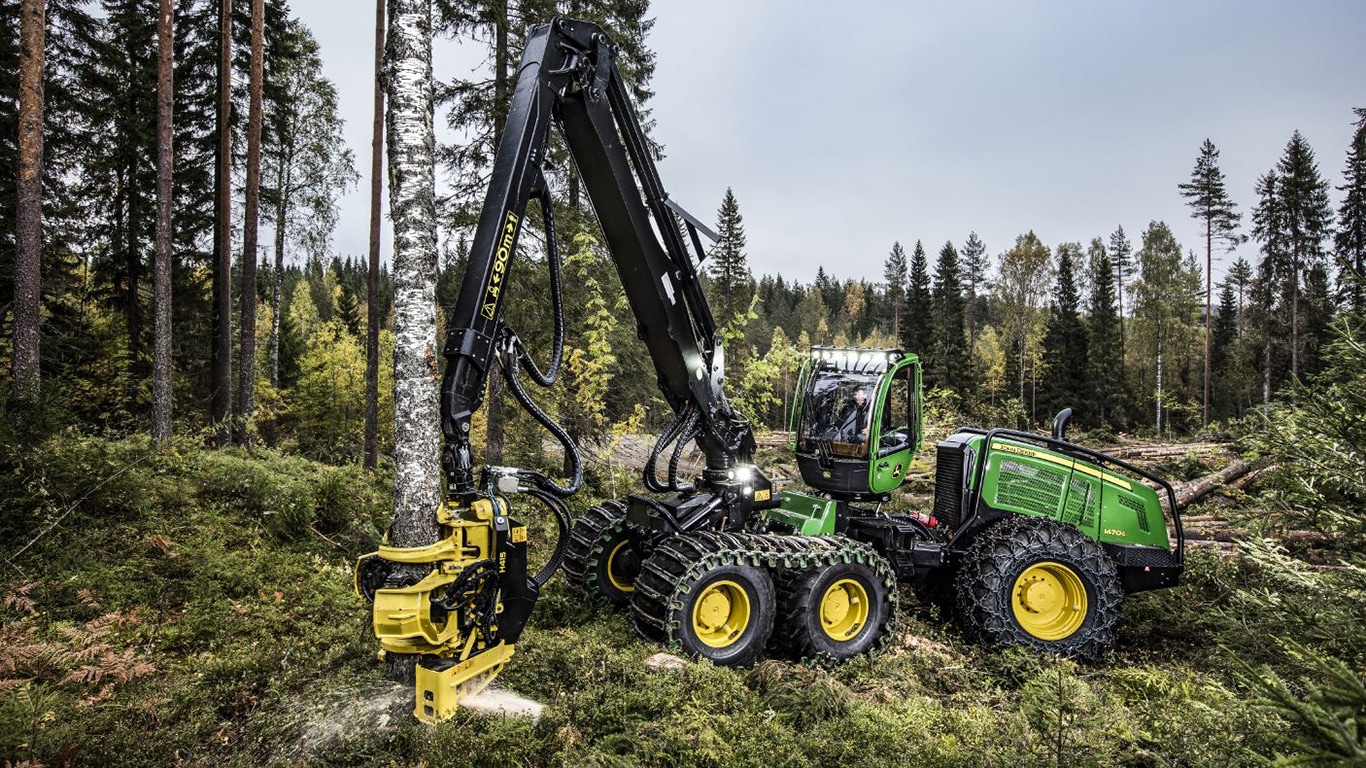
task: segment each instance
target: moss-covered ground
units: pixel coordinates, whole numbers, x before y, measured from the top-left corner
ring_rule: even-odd
[[[776,659],[736,671],[693,662],[681,670],[653,671],[642,662],[661,649],[636,637],[626,617],[588,604],[558,578],[546,590],[516,656],[496,684],[546,704],[539,721],[465,712],[438,727],[412,721],[410,691],[387,681],[370,637],[367,607],[351,594],[351,564],[376,543],[388,515],[389,481],[355,469],[331,467],[267,451],[209,451],[184,446],[153,453],[145,440],[107,441],[66,435],[10,460],[0,484],[4,565],[0,580],[0,762],[7,765],[226,766],[287,765],[562,766],[809,766],[1252,765],[1285,748],[1294,727],[1260,703],[1239,660],[1290,667],[1238,595],[1269,583],[1254,562],[1195,552],[1184,587],[1130,597],[1118,648],[1107,663],[1087,665],[1015,651],[988,651],[970,645],[903,589],[903,621],[887,653],[826,671]]]

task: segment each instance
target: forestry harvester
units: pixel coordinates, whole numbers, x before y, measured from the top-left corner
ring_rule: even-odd
[[[878,649],[892,637],[900,584],[910,584],[942,597],[967,634],[987,644],[1022,644],[1048,652],[1096,657],[1113,643],[1125,593],[1177,585],[1183,568],[1183,536],[1173,488],[1159,477],[1064,439],[1070,409],[1058,414],[1051,436],[1004,429],[962,429],[938,444],[933,508],[913,515],[885,511],[922,444],[921,370],[917,355],[894,349],[814,348],[803,368],[791,419],[794,457],[808,491],[778,490],[754,460],[755,442],[749,421],[726,400],[723,344],[698,277],[707,227],[669,198],[615,61],[616,49],[599,26],[560,18],[529,35],[457,304],[449,316],[441,396],[446,500],[435,513],[444,537],[427,547],[384,546],[356,564],[356,592],[373,603],[373,628],[384,653],[416,657],[416,716],[429,722],[448,718],[461,696],[484,685],[507,663],[545,582],[559,569],[589,596],[630,612],[640,634],[722,665],[750,664],[771,646],[795,657],[837,661]],[[546,167],[552,126],[559,129],[596,213],[664,398],[675,415],[650,453],[642,478],[645,491],[592,506],[571,524],[564,499],[578,490],[583,472],[574,441],[527,396],[521,373],[546,386],[556,378],[564,341],[559,262]],[[469,430],[496,362],[516,399],[563,444],[573,472],[565,486],[535,470],[475,465]],[[503,296],[529,201],[536,199],[543,219],[555,323],[552,361],[543,373],[502,317]],[[550,509],[561,532],[545,568],[529,576],[524,498]],[[680,479],[680,455],[694,442],[706,461],[699,477]]]

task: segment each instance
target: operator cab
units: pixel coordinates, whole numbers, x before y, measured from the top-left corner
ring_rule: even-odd
[[[795,435],[794,451],[803,480],[811,487],[846,500],[880,498],[900,486],[920,441],[921,396],[920,366],[917,356],[894,349],[858,349],[814,347],[802,370],[799,387],[802,394],[794,404],[791,425]]]

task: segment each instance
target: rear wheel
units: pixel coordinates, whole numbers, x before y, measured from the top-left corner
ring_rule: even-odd
[[[870,566],[857,562],[833,564],[807,572],[796,573],[784,580],[781,592],[782,619],[778,634],[788,651],[797,658],[809,658],[830,661],[842,661],[874,649],[883,638],[893,612],[887,587]]]
[[[1121,619],[1123,593],[1116,568],[1100,545],[1070,525],[1051,520],[1024,517],[999,523],[976,538],[965,557],[956,580],[958,614],[966,633],[987,645],[1025,645],[1051,652],[1097,658],[1115,643],[1116,628]]]

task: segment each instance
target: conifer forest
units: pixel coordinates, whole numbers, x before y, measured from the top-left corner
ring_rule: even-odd
[[[1292,128],[1267,156],[1235,159],[1265,169],[1247,189],[1229,183],[1228,121],[1185,135],[1163,192],[1189,219],[1162,221],[1143,209],[1115,209],[1103,230],[1043,236],[1044,224],[989,243],[990,219],[941,243],[912,215],[876,250],[835,254],[810,269],[785,266],[750,215],[748,191],[724,177],[719,200],[683,202],[717,237],[696,269],[724,354],[724,401],[747,418],[774,489],[808,489],[792,457],[812,347],[900,350],[919,356],[923,437],[900,485],[876,507],[925,519],[936,506],[936,445],[963,426],[1047,434],[1057,412],[1072,408],[1070,440],[1169,480],[1183,509],[1185,566],[1178,586],[1125,596],[1115,642],[1098,656],[978,643],[928,578],[892,590],[890,634],[874,651],[837,664],[774,651],[732,667],[641,636],[625,613],[557,575],[546,583],[515,653],[490,690],[527,700],[533,712],[466,706],[439,725],[413,720],[413,684],[377,659],[370,608],[358,595],[357,559],[390,544],[432,545],[451,477],[442,452],[453,399],[438,400],[466,274],[480,257],[475,238],[532,28],[564,15],[596,23],[614,40],[614,63],[666,183],[691,171],[663,136],[655,40],[675,9],[645,0],[387,0],[343,4],[348,26],[373,32],[374,50],[328,50],[289,0],[0,0],[0,724],[0,762],[5,768],[91,765],[942,766],[1366,765],[1366,93],[1342,94],[1335,115],[1351,142],[1329,147]],[[527,363],[552,357],[553,386],[525,391],[491,373],[465,426],[474,466],[518,467],[583,488],[563,502],[576,521],[636,492],[658,436],[684,436],[668,470],[701,473],[703,458],[658,371],[575,149],[552,132],[534,204],[525,213],[495,306]],[[348,123],[336,61],[365,66],[365,124]],[[341,245],[347,198],[367,200],[369,250]],[[532,563],[545,564],[558,534],[552,518],[528,522]],[[478,67],[433,68],[433,46],[459,47]],[[543,425],[549,418],[583,451],[580,469]]]

